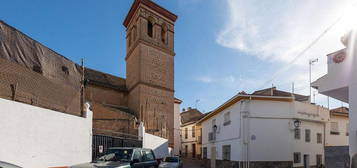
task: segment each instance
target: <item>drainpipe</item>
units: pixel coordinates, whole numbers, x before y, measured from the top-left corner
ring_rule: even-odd
[[[242,135],[243,144],[242,151],[243,155],[241,156],[245,156],[243,160],[243,168],[249,168],[250,164],[249,155],[249,134],[250,136],[249,127],[249,104],[250,106],[251,96],[250,98],[247,102],[247,100],[242,101],[241,104],[241,114],[243,119],[242,122],[242,131],[243,131]],[[244,109],[242,111],[242,107],[243,105]]]

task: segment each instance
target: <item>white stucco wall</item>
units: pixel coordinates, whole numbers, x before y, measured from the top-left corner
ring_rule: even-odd
[[[148,133],[144,133],[143,140],[143,148],[145,148],[152,149],[155,154],[155,157],[161,159],[165,157],[169,156],[169,150],[168,143],[168,139],[165,139]]]
[[[316,165],[316,154],[324,155],[324,150],[323,143],[317,145],[316,133],[322,133],[324,136],[324,123],[323,119],[327,121],[326,114],[328,110],[309,104],[297,102],[252,100],[241,107],[241,101],[236,103],[212,117],[202,122],[202,147],[207,147],[207,157],[210,158],[212,145],[216,147],[216,159],[222,160],[222,146],[231,144],[231,161],[238,161],[247,160],[244,142],[244,134],[247,134],[246,139],[249,143],[249,161],[293,161],[293,152],[301,152],[302,163],[303,161],[303,154],[310,154],[310,165]],[[301,133],[301,140],[294,140],[294,128],[293,123],[296,117],[301,117],[302,123],[301,129],[303,129]],[[208,133],[212,131],[212,119],[216,119],[217,131],[215,143],[208,141]],[[305,142],[304,129],[307,128],[311,130],[311,142]],[[224,114],[230,112],[231,125],[223,126],[224,118]],[[242,116],[241,111],[249,111],[249,118],[245,120]],[[300,166],[299,163],[293,166]],[[248,124],[243,124],[243,121]]]
[[[324,163],[324,133],[324,127],[325,127],[324,123],[320,122],[308,121],[303,121],[301,122],[300,131],[301,129],[300,139],[295,139],[294,137],[294,133],[295,132],[291,131],[292,146],[292,153],[291,158],[293,158],[293,153],[296,152],[300,152],[301,154],[301,162],[299,163],[294,163],[294,167],[302,167],[304,164],[304,155],[309,155],[309,161],[310,165],[316,165],[316,155],[322,155],[322,162]],[[305,139],[305,132],[306,128],[310,130],[310,142],[306,142]],[[317,133],[321,133],[322,135],[322,143],[317,143]]]
[[[240,161],[242,153],[241,152],[242,147],[241,146],[241,135],[240,131],[241,126],[240,117],[240,106],[238,102],[215,116],[207,120],[202,123],[202,148],[207,147],[207,158],[210,158],[211,154],[211,149],[214,145],[216,148],[216,159],[221,160],[222,158],[222,145],[231,145],[231,160],[236,161]],[[216,125],[218,126],[216,138],[215,144],[208,141],[208,136],[209,132],[212,132],[212,120],[216,118]],[[230,112],[231,121],[230,125],[223,126],[224,119],[223,116],[225,112]]]
[[[357,41],[357,30],[355,27],[354,32],[351,41],[348,48],[350,54],[346,57],[350,57],[352,61],[352,71],[350,72],[351,78],[349,85],[349,107],[350,107],[349,111],[350,127],[349,132],[350,130],[349,143],[350,141],[350,146],[349,150],[351,158],[355,155],[357,154],[357,103],[357,79],[355,75],[357,74],[357,45],[355,45]]]
[[[326,124],[326,146],[348,146],[349,144],[349,136],[346,135],[347,131],[347,125],[349,122],[349,118],[345,116],[337,116],[331,115],[330,120],[331,121]],[[338,123],[339,135],[337,135],[331,134],[331,122],[336,122]]]
[[[173,154],[175,155],[179,155],[180,153],[181,142],[180,133],[180,123],[181,119],[180,112],[180,105],[179,103],[175,103],[174,106],[174,145]]]
[[[87,117],[84,118],[58,112],[4,99],[0,99],[0,144],[1,148],[0,153],[0,161],[5,161],[27,168],[44,168],[58,166],[68,166],[84,162],[90,162],[92,152],[91,148],[92,142],[92,113],[87,107]]]

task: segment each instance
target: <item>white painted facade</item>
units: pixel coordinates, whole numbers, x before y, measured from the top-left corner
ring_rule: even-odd
[[[313,86],[318,89],[319,93],[326,95],[345,102],[349,104],[349,132],[351,133],[349,137],[349,151],[351,158],[357,154],[357,135],[356,137],[357,129],[357,79],[355,76],[357,73],[357,44],[356,46],[357,38],[357,29],[354,29],[351,33],[344,36],[344,43],[347,47],[346,50],[345,59],[340,62],[333,61],[328,63],[328,73],[313,83]]]
[[[146,134],[145,128],[142,122],[141,122],[138,130],[139,132],[139,139],[143,140],[142,141],[142,146],[143,148],[152,149],[155,155],[156,159],[161,159],[165,157],[169,156],[169,150],[168,143],[168,139],[167,139],[157,136],[147,133]]]
[[[181,145],[180,128],[181,115],[180,114],[180,106],[181,102],[175,100],[174,109],[174,145],[173,154],[178,156],[179,154],[180,156]]]
[[[348,132],[349,126],[349,119],[347,116],[343,116],[333,115],[333,113],[330,117],[330,122],[326,123],[326,142],[325,146],[348,146],[349,144],[349,130]],[[338,125],[337,126],[338,132],[336,133],[333,131],[334,123]]]
[[[215,154],[217,160],[222,160],[223,153],[222,148],[223,145],[231,145],[231,155],[230,157],[232,161],[243,161],[247,162],[262,161],[289,161],[293,162],[294,152],[301,152],[301,162],[292,164],[296,167],[303,166],[304,159],[304,155],[309,155],[310,165],[316,165],[316,155],[321,155],[324,159],[324,147],[323,142],[325,122],[328,121],[329,113],[327,109],[307,103],[292,101],[253,100],[247,98],[237,102],[229,106],[222,111],[209,118],[202,120],[202,147],[207,149],[207,158],[210,159],[212,154],[212,147],[216,148]],[[295,127],[293,122],[297,119],[302,122],[300,127],[301,133],[300,139],[295,139],[294,134]],[[214,119],[217,126],[216,135],[216,140],[210,142],[208,134],[213,131],[212,124]],[[230,112],[230,125],[224,125],[224,114]],[[305,142],[305,129],[309,129],[311,138],[310,142]],[[317,143],[317,133],[322,134],[322,143]]]
[[[1,148],[0,153],[0,161],[8,162],[27,168],[45,168],[59,166],[68,166],[80,163],[91,161],[92,150],[92,113],[89,109],[89,105],[87,105],[87,116],[84,118],[55,111],[37,107],[13,101],[2,99],[0,99],[0,144]]]

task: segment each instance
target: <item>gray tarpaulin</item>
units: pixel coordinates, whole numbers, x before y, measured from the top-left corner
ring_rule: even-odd
[[[73,62],[34,40],[0,20],[0,97],[7,99],[14,99],[18,101],[75,115],[80,115],[81,79],[81,67]]]

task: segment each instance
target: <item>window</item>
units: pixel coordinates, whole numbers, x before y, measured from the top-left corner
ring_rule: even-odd
[[[149,37],[153,37],[153,23],[149,20],[148,19],[147,30],[147,34]]]
[[[62,66],[61,68],[63,72],[67,75],[69,75],[69,70],[66,66]]]
[[[192,137],[195,137],[195,126],[192,126]]]
[[[188,128],[185,128],[185,139],[188,139]]]
[[[349,123],[347,123],[346,126],[346,136],[349,136]]]
[[[167,28],[165,24],[163,26],[162,24],[161,31],[161,40],[165,45],[167,42]]]
[[[224,125],[223,123],[224,126],[229,125],[230,125],[231,121],[230,120],[230,112],[228,112],[224,114]]]
[[[222,159],[225,160],[230,160],[231,152],[231,146],[229,145],[226,145],[222,146]]]
[[[317,142],[318,144],[322,144],[322,134],[321,133],[317,133]]]
[[[331,128],[330,134],[335,135],[339,135],[339,131],[338,124],[337,122],[331,122],[331,126],[330,130]]]
[[[310,142],[311,140],[311,135],[310,137],[311,131],[308,129],[306,129],[305,132],[305,142]]]
[[[294,131],[294,135],[295,139],[298,139],[298,141],[301,137],[301,130],[298,128],[297,127]]]
[[[185,145],[185,155],[187,158],[188,154],[188,145]]]
[[[143,160],[146,161],[151,161],[155,160],[155,158],[153,152],[150,150],[144,150],[143,153]]]
[[[294,163],[301,163],[301,153],[299,152],[295,152],[294,155]]]
[[[135,151],[133,155],[133,159],[138,159],[141,163],[142,159],[142,156],[140,152],[141,151]]]
[[[33,71],[38,73],[42,74],[43,72],[41,67],[37,65],[34,65],[33,67]]]
[[[203,152],[202,150],[203,158],[204,159],[208,158],[207,157],[207,147],[203,147]]]
[[[318,154],[317,156],[316,154],[316,164],[319,168],[322,164],[322,155]]]

